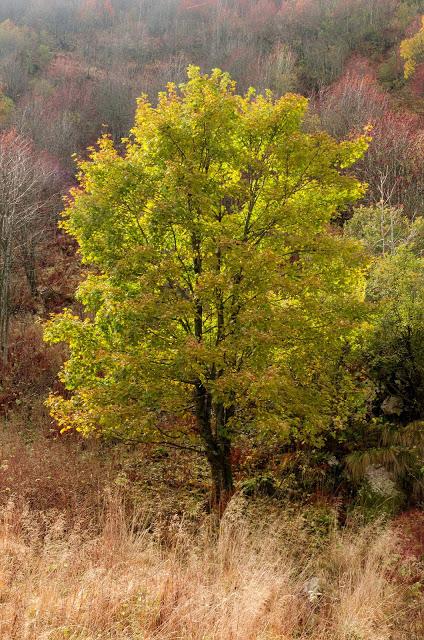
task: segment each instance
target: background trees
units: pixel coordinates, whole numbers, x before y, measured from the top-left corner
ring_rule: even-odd
[[[352,76],[345,77],[346,96],[341,95],[338,80],[352,61],[352,55],[370,58],[374,76],[381,74],[377,60],[383,60],[382,67],[393,59],[395,79],[393,86],[401,87],[403,80],[398,44],[415,20],[419,9],[418,4],[399,0],[350,0],[294,2],[282,1],[223,0],[199,3],[162,0],[143,2],[136,0],[112,0],[108,2],[77,0],[30,0],[25,3],[3,4],[0,16],[0,88],[14,106],[8,126],[13,125],[58,159],[71,179],[74,167],[69,159],[73,151],[81,152],[96,140],[106,124],[116,141],[128,130],[133,117],[136,96],[145,91],[153,101],[167,81],[182,81],[187,64],[195,63],[205,70],[217,67],[229,70],[243,91],[252,85],[262,90],[268,87],[277,92],[296,91],[312,97],[326,95],[322,112],[324,125],[333,134],[343,137],[354,128],[370,115],[374,124],[384,122],[371,86],[360,88]],[[359,99],[369,99],[369,105],[360,112]],[[383,144],[390,143],[388,131],[382,136]],[[373,159],[365,169],[371,172],[375,163]],[[359,79],[368,72],[357,68]],[[356,106],[353,85],[359,90]],[[336,82],[334,91],[328,89]],[[349,78],[353,83],[349,92]]]
[[[10,285],[15,251],[20,249],[20,254],[24,259],[24,267],[32,295],[37,294],[37,285],[35,269],[34,244],[36,232],[40,232],[38,220],[47,202],[43,194],[48,178],[51,173],[35,153],[30,142],[12,130],[0,135],[0,348],[3,365],[7,364],[8,354],[8,337],[10,310]]]
[[[423,218],[419,217],[415,221],[411,221],[400,208],[385,206],[383,201],[378,206],[370,207],[360,207],[356,209],[353,215],[345,225],[344,230],[346,235],[360,239],[372,255],[384,256],[389,254],[395,254],[399,247],[406,246],[412,247],[416,253],[420,254],[423,250],[424,230]]]
[[[340,137],[351,135],[361,131],[366,125],[370,126],[372,140],[367,153],[356,167],[357,175],[369,184],[366,196],[367,203],[373,205],[380,203],[389,206],[401,207],[411,218],[422,213],[424,202],[424,169],[422,148],[424,137],[423,123],[420,115],[399,108],[382,89],[378,82],[375,71],[368,61],[360,58],[352,61],[345,73],[335,84],[320,92],[319,97],[315,104],[322,125],[335,136]]]

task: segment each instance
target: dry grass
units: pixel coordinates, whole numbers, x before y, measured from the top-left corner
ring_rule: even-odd
[[[330,524],[330,533],[316,527],[300,509],[260,503],[239,496],[231,502],[218,534],[202,510],[201,474],[199,483],[187,460],[165,458],[152,463],[141,459],[141,472],[136,464],[138,451],[133,458],[112,461],[108,451],[83,446],[78,441],[44,438],[24,431],[16,419],[0,432],[0,640],[370,640],[423,640],[424,626],[415,620],[424,612],[421,578],[422,568],[412,541],[418,539],[411,526],[410,539],[385,525],[360,528],[352,526],[341,532]],[[304,591],[311,578],[317,578],[322,595],[312,598]],[[402,548],[407,548],[413,560],[401,559]]]
[[[96,535],[75,525],[67,531],[62,517],[58,515],[50,520],[47,536],[34,513],[11,503],[1,513],[0,534],[0,636],[3,640],[119,640],[179,639],[184,640],[270,640],[300,638],[319,640],[390,640],[398,612],[399,598],[388,577],[394,540],[391,530],[374,528],[343,534],[333,532],[324,550],[310,545],[300,517],[254,530],[242,516],[227,517],[218,535],[212,535],[206,524],[194,535],[188,533],[183,523],[176,520],[155,529],[126,524],[120,502],[111,500],[101,533]],[[319,578],[322,595],[312,602],[305,592],[305,584],[313,575]]]

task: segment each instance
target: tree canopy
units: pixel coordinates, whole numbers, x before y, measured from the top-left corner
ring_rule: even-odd
[[[368,144],[366,136],[338,143],[325,133],[308,133],[302,128],[308,100],[292,94],[277,99],[270,91],[261,96],[251,89],[242,97],[229,75],[218,70],[203,76],[197,67],[189,67],[187,82],[178,87],[170,83],[154,108],[145,96],[139,99],[134,127],[121,153],[107,136],[102,138],[87,160],[79,162],[79,186],[70,194],[62,225],[78,242],[84,263],[90,268],[77,293],[86,313],[80,318],[69,310],[52,320],[47,329],[47,340],[68,342],[70,354],[61,375],[69,394],[49,398],[50,410],[62,428],[129,441],[151,441],[197,449],[206,455],[211,468],[215,502],[220,503],[232,491],[231,446],[239,433],[272,432],[318,443],[325,430],[339,428],[333,405],[334,363],[362,312],[364,257],[358,241],[342,237],[330,224],[337,211],[362,196],[365,188],[346,171],[363,154]]]

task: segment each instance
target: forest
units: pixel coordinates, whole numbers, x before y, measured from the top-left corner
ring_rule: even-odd
[[[0,587],[0,639],[15,640],[423,640],[424,634],[424,0],[0,0]]]

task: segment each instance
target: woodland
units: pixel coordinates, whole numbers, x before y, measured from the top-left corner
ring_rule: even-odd
[[[424,633],[424,0],[0,0],[0,638],[7,640],[422,640]]]

